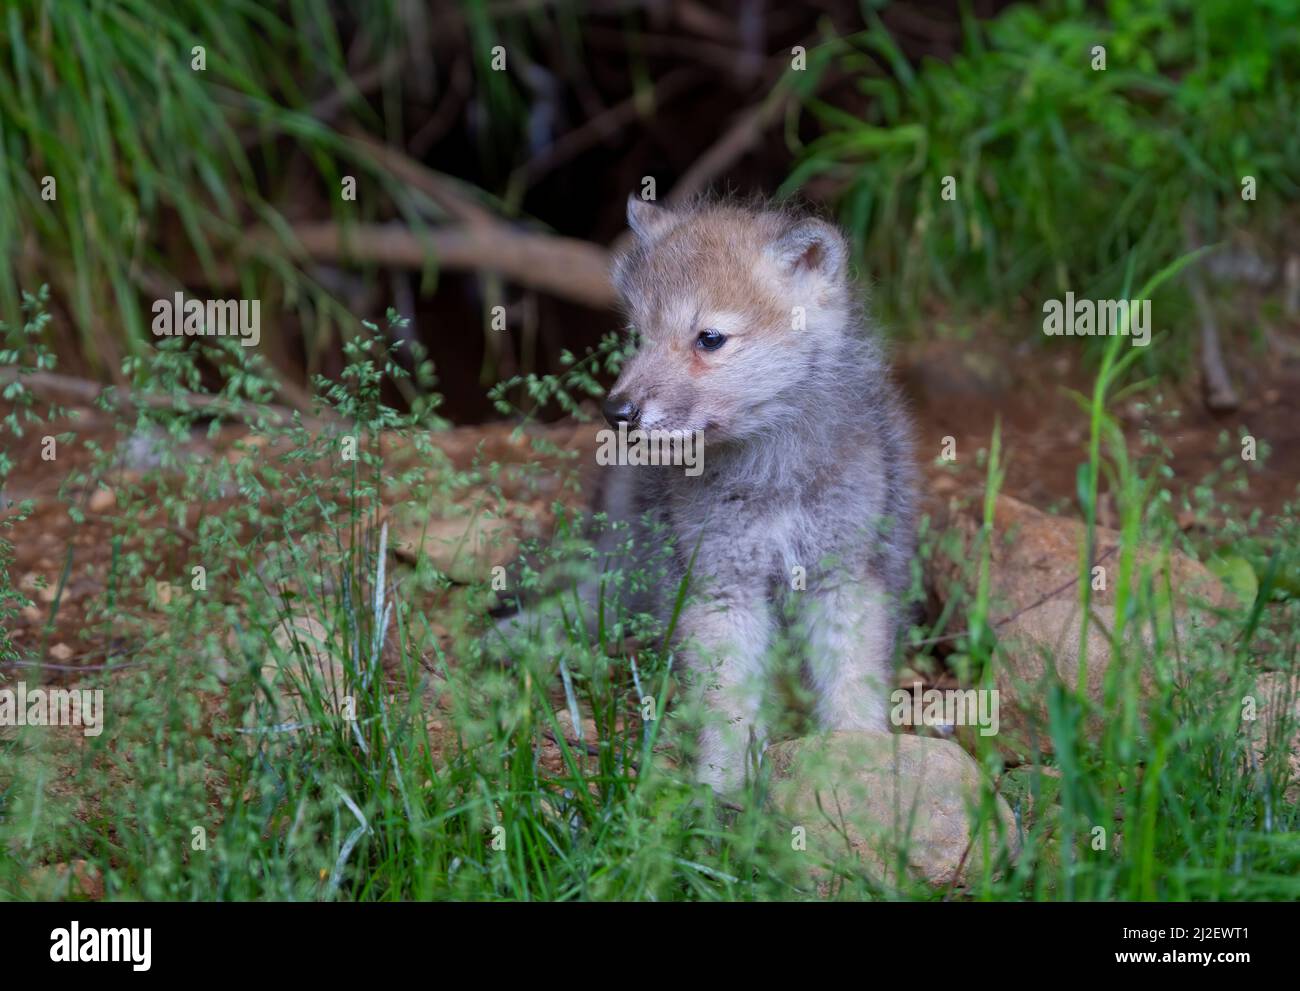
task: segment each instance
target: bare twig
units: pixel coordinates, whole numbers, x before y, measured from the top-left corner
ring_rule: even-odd
[[[769,123],[785,106],[788,94],[781,90],[766,100],[739,113],[727,129],[712,146],[691,165],[672,188],[668,198],[669,204],[678,203],[688,199],[711,184],[717,176],[730,168],[757,145]]]
[[[529,161],[518,171],[517,176],[525,186],[530,186],[558,166],[605,140],[614,136],[623,128],[639,118],[645,105],[643,94],[634,93],[629,97],[559,138],[542,153]],[[692,66],[670,72],[654,84],[651,96],[656,108],[686,90],[700,78],[700,72]]]
[[[280,424],[292,422],[295,412],[282,406],[237,402],[224,397],[188,392],[162,393],[115,389],[109,395],[118,408],[174,409],[188,407],[211,415],[252,422],[267,414]],[[49,372],[34,372],[20,375],[16,368],[1,368],[0,384],[7,384],[16,380],[32,390],[61,402],[93,404],[108,388],[96,381]],[[319,422],[319,418],[303,415],[303,423]]]
[[[448,87],[436,109],[411,137],[409,145],[415,156],[423,156],[453,125],[463,109],[465,100],[472,88],[472,76],[468,59],[460,58],[453,65],[450,75]]]
[[[581,240],[519,230],[500,222],[433,230],[423,236],[400,224],[362,224],[344,228],[332,222],[299,225],[293,228],[300,253],[314,260],[336,263],[357,262],[419,270],[434,264],[446,269],[492,272],[527,287],[547,292],[596,308],[608,308],[616,302],[608,271],[609,257],[605,248]],[[212,273],[215,284],[234,285],[239,273],[229,265]],[[249,247],[274,243],[277,235],[263,229],[249,235]]]
[[[629,34],[625,29],[590,26],[586,32],[589,43],[596,47],[615,50],[625,54],[630,48],[648,55],[691,59],[719,70],[729,78],[734,74],[737,60],[745,58],[741,49],[696,38],[659,34]]]
[[[354,146],[363,151],[395,179],[426,194],[451,217],[469,224],[487,225],[499,222],[493,214],[459,191],[457,182],[426,167],[399,149],[384,144],[370,137],[358,128],[348,128],[344,131]]]
[[[1184,278],[1201,322],[1201,364],[1205,402],[1210,411],[1223,412],[1238,409],[1240,400],[1233,387],[1223,360],[1219,335],[1213,309],[1203,283],[1199,263],[1193,263],[1184,271]],[[1188,251],[1199,248],[1201,243],[1194,219],[1189,211],[1184,213],[1183,222]]]
[[[345,86],[341,86],[312,104],[309,110],[312,116],[324,122],[332,121],[353,99],[366,95],[381,87],[400,70],[404,61],[405,50],[399,49],[389,53],[379,64],[362,71]]]

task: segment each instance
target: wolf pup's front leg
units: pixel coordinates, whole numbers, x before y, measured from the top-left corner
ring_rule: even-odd
[[[890,599],[878,584],[871,582],[845,582],[809,593],[804,615],[808,671],[815,698],[815,714],[820,728],[829,731],[865,731],[888,732],[888,700],[893,680],[893,656],[894,638]]]
[[[749,598],[732,595],[725,599],[693,603],[685,608],[679,620],[683,658],[703,706],[696,758],[696,778],[721,794],[739,790],[745,781],[751,737],[761,750],[764,731],[760,721],[760,710],[767,673],[766,664],[773,631],[773,620],[766,600],[760,595]]]

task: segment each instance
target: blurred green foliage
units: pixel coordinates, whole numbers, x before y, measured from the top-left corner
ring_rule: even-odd
[[[12,264],[0,266],[0,318],[19,324],[22,286],[52,281],[57,296],[71,309],[85,346],[100,365],[116,366],[111,357],[148,333],[139,295],[171,291],[177,252],[193,255],[206,272],[247,252],[248,264],[239,273],[245,284],[270,270],[282,294],[318,315],[327,298],[287,258],[282,245],[253,246],[244,235],[258,223],[285,235],[287,222],[273,204],[289,153],[304,149],[322,178],[338,187],[338,158],[346,150],[331,127],[311,115],[310,93],[331,89],[354,101],[332,3],[316,0],[270,5],[242,0],[216,4],[195,0],[91,0],[74,3],[46,1],[7,4],[0,18],[0,251]],[[361,5],[361,26],[380,48],[395,29],[392,0]]]
[[[1206,238],[1217,238],[1228,226],[1276,226],[1300,187],[1300,93],[1300,6],[1286,0],[1244,4],[1231,0],[1113,0],[1101,7],[1071,0],[1010,8],[988,23],[966,17],[965,51],[947,63],[929,60],[913,68],[874,13],[868,31],[829,42],[811,57],[804,105],[825,130],[807,146],[785,189],[792,190],[821,175],[839,180],[841,209],[886,308],[909,313],[928,298],[1009,307],[1021,296],[1036,304],[1041,294],[1116,295],[1131,257],[1143,268],[1156,270],[1186,249],[1183,221],[1189,215]],[[830,69],[851,73],[868,109],[861,118],[816,98],[815,87]],[[1243,201],[1242,180],[1255,178],[1257,200]]]

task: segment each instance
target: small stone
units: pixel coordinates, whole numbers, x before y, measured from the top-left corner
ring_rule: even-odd
[[[213,674],[221,684],[228,685],[232,683],[234,679],[231,667],[227,659],[224,655],[219,654],[209,657],[209,666]]]
[[[119,463],[128,469],[138,471],[146,471],[160,466],[172,442],[168,435],[158,428],[151,425],[138,428],[133,432],[125,443],[118,448],[117,455]]]
[[[97,901],[105,897],[104,879],[98,868],[84,859],[78,859],[73,861],[39,866],[32,870],[25,885],[41,900],[51,900],[68,898]]]
[[[155,586],[158,605],[162,607],[166,607],[183,593],[183,589],[178,585],[169,583],[159,582]]]
[[[337,653],[328,630],[313,617],[292,617],[276,627],[273,636],[275,648],[262,664],[261,675],[274,694],[278,719],[285,722],[310,722],[313,708],[303,696],[305,690],[320,698],[325,713],[338,714],[342,709],[345,696],[346,673],[343,661]],[[260,711],[256,700],[244,717],[246,728],[261,726],[272,714]]]
[[[981,793],[987,786],[976,762],[953,741],[911,735],[839,732],[774,744],[766,750],[764,761],[771,769],[773,803],[792,828],[803,827],[810,861],[835,861],[850,853],[874,876],[889,882],[903,853],[909,873],[934,885],[962,884],[983,870],[981,837],[975,835],[971,810],[981,807]],[[989,825],[989,850],[1014,857],[1020,852],[1016,821],[1005,799],[993,795],[1001,830]],[[815,881],[825,882],[824,872],[815,866],[810,873]]]
[[[115,491],[109,488],[99,487],[92,492],[88,502],[88,508],[93,513],[101,514],[107,512],[116,505]]]
[[[458,584],[472,584],[489,580],[492,567],[508,564],[518,553],[516,529],[508,520],[482,515],[422,519],[409,508],[404,508],[393,514],[390,520],[391,545],[398,556],[410,560],[417,560],[422,553],[438,569]]]
[[[562,730],[564,737],[572,743],[578,742],[578,736],[575,732],[571,712],[566,708],[555,710],[554,715]],[[581,727],[582,731],[581,742],[585,745],[594,744],[597,740],[598,735],[594,720],[589,716],[581,715]]]

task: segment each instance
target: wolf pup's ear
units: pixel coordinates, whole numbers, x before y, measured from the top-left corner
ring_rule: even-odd
[[[842,272],[847,262],[848,249],[843,237],[835,227],[821,220],[810,218],[797,222],[770,245],[769,252],[779,265],[791,275],[800,276],[811,274],[833,279]]]
[[[671,210],[657,206],[652,202],[643,200],[635,194],[630,194],[627,203],[627,220],[630,228],[640,241],[652,241],[670,227],[675,220],[675,216]]]

